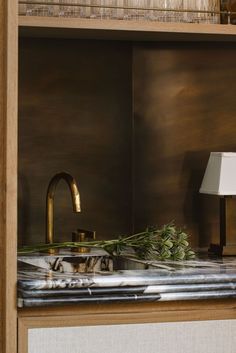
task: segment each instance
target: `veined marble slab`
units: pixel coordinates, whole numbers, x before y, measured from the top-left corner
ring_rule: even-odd
[[[203,283],[207,284],[236,282],[236,272],[228,273],[189,273],[185,274],[176,272],[167,274],[167,273],[160,270],[123,270],[125,271],[108,272],[89,274],[79,274],[70,276],[67,274],[51,274],[40,272],[35,273],[35,271],[30,272],[19,272],[18,277],[18,286],[19,288],[31,290],[36,289],[63,289],[67,288],[71,289],[76,288],[101,287],[112,287],[135,286],[167,285],[172,284],[172,285],[181,284],[192,284]]]
[[[18,298],[18,307],[50,306],[67,305],[76,304],[93,303],[97,303],[132,302],[157,302],[160,298],[160,294],[139,295],[141,294],[124,294],[122,295],[93,296],[87,297],[74,297],[72,296],[68,298],[25,298]]]
[[[87,253],[79,253],[68,250],[61,251],[56,255],[52,255],[45,253],[40,253],[32,255],[22,255],[18,257],[18,268],[21,269],[27,268],[27,265],[30,265],[36,269],[41,269],[49,271],[64,273],[86,273],[100,271],[113,271],[113,258],[105,251],[101,249],[91,249],[91,251]]]
[[[146,294],[139,294],[141,293],[133,294],[128,293],[120,294],[93,295],[81,296],[75,296],[72,294],[68,297],[59,296],[55,297],[33,298],[26,298],[18,297],[18,307],[48,306],[66,305],[75,304],[98,303],[127,302],[151,302],[160,301],[193,300],[213,299],[217,299],[236,298],[236,290],[221,290],[219,291],[208,291],[190,292],[186,292]]]
[[[176,262],[172,261],[161,261],[149,262],[138,260],[133,261],[142,265],[151,264],[153,269],[139,270],[100,271],[92,273],[66,273],[54,272],[44,268],[33,266],[28,263],[24,265],[23,269],[18,272],[19,305],[35,306],[36,305],[59,305],[65,302],[74,303],[118,301],[134,301],[137,295],[139,300],[158,300],[183,300],[225,298],[232,298],[236,297],[236,257],[230,257],[223,259],[213,260],[205,259],[201,260]],[[132,261],[132,259],[127,259],[127,261]]]
[[[236,298],[236,290],[222,290],[220,291],[213,291],[191,292],[186,292],[146,294],[139,294],[141,293],[133,294],[128,293],[124,294],[116,294],[118,295],[110,294],[102,295],[76,296],[72,295],[68,297],[58,297],[30,298],[26,298],[18,297],[18,307],[50,306],[67,305],[75,304],[94,303],[99,303],[126,302],[146,302],[165,301],[188,300],[218,299]]]
[[[136,287],[107,287],[101,288],[103,287],[97,288],[95,287],[91,288],[69,289],[64,289],[34,290],[30,290],[18,289],[18,297],[27,298],[32,298],[55,297],[63,297],[78,296],[82,297],[98,295],[129,294],[155,294],[160,292],[152,289],[150,292],[146,292],[148,286],[138,286]]]
[[[185,292],[167,293],[163,293],[159,296],[161,296],[160,301],[164,301],[189,300],[196,300],[215,299],[219,299],[236,298],[236,290],[221,290],[223,291],[195,292]]]
[[[146,286],[112,287],[95,287],[75,289],[64,289],[34,290],[36,289],[30,290],[18,289],[18,296],[24,298],[34,298],[57,297],[61,297],[80,296],[84,297],[88,296],[122,294],[153,294],[172,293],[200,292],[225,291],[236,291],[236,283],[214,283],[210,284],[193,284],[171,285],[156,285]]]

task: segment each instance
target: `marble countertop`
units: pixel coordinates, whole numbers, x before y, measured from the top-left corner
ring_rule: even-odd
[[[236,297],[236,257],[231,257],[220,259],[199,258],[193,261],[182,261],[178,262],[170,261],[155,261],[155,262],[135,260],[133,258],[125,257],[111,263],[111,258],[106,254],[98,253],[96,262],[93,258],[92,264],[96,263],[96,267],[86,267],[91,271],[80,273],[75,271],[74,264],[75,259],[71,260],[68,254],[52,257],[48,257],[45,266],[45,257],[41,256],[42,263],[29,256],[19,258],[18,283],[18,307],[45,306],[88,303],[93,302],[97,303],[110,302],[129,302],[187,300],[230,298]],[[51,265],[59,262],[58,271]],[[67,260],[74,266],[68,268]],[[91,266],[91,253],[89,262]],[[83,260],[79,259],[79,264]]]

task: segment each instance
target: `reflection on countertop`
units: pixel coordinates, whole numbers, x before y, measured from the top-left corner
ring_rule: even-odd
[[[51,256],[42,255],[37,257],[23,256],[18,258],[18,307],[24,307],[60,305],[82,303],[135,302],[207,299],[230,298],[236,297],[236,257],[229,257],[220,259],[200,258],[190,261],[147,261],[137,260],[128,256],[112,259],[107,253],[97,252],[84,257],[82,261],[80,256],[67,253]],[[81,263],[87,263],[87,272],[78,272],[78,267],[74,268],[74,263]],[[53,267],[51,263],[59,265]]]

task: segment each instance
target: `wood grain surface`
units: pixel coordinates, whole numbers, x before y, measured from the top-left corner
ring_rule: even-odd
[[[199,194],[199,190],[209,156],[211,151],[236,151],[236,122],[235,118],[236,106],[235,94],[236,86],[236,44],[218,43],[143,43],[134,46],[133,67],[135,146],[135,219],[135,228],[139,229],[149,224],[157,223],[161,224],[174,220],[178,225],[185,226],[192,236],[192,245],[197,246],[207,247],[211,241],[217,242],[219,238],[219,198],[215,196]],[[234,207],[236,213],[236,203],[233,199]]]
[[[55,199],[55,240],[60,241],[70,241],[72,232],[78,228],[96,230],[99,238],[107,238],[130,232],[132,228],[131,203],[132,194],[131,181],[131,147],[132,112],[131,47],[129,43],[100,42],[96,41],[23,39],[20,43],[19,114],[19,192],[18,196],[19,218],[19,243],[30,243],[45,242],[45,209],[46,191],[50,178],[59,171],[68,171],[77,181],[81,196],[81,213],[73,213],[69,189],[63,181],[59,184]]]
[[[0,132],[1,136],[0,141],[0,352],[5,353],[15,353],[17,348],[16,343],[17,328],[16,293],[15,287],[16,283],[16,253],[17,231],[17,60],[17,35],[18,27],[16,10],[17,5],[15,0],[8,2],[4,1],[0,1]]]
[[[236,27],[232,25],[207,24],[189,23],[164,23],[152,21],[108,20],[72,18],[66,18],[27,16],[19,16],[19,28],[21,36],[34,37],[84,38],[101,39],[131,40],[140,41],[145,40],[150,41],[226,41],[235,41]]]
[[[55,220],[57,240],[71,240],[71,232],[77,227],[97,229],[99,238],[110,238],[123,233],[131,232],[133,227],[138,231],[151,224],[161,225],[174,219],[178,225],[185,226],[192,235],[192,246],[207,247],[211,241],[217,242],[219,237],[219,201],[217,197],[198,194],[210,151],[234,151],[236,147],[235,139],[236,127],[234,116],[236,105],[234,94],[236,87],[236,45],[225,43],[135,43],[132,48],[130,43],[99,41],[22,39],[20,54],[20,90],[19,155],[19,240],[26,243],[44,241],[45,194],[48,180],[56,171],[67,170],[77,178],[81,192],[82,214],[73,214],[67,187],[61,183],[56,198],[56,211]]]

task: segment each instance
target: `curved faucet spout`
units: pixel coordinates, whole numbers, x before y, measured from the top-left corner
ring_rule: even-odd
[[[54,240],[54,200],[56,189],[58,182],[62,179],[66,182],[70,190],[72,199],[72,203],[74,212],[81,212],[80,200],[80,196],[77,184],[75,180],[70,174],[63,172],[56,174],[51,180],[48,187],[47,191],[46,206],[46,243],[52,244]]]

